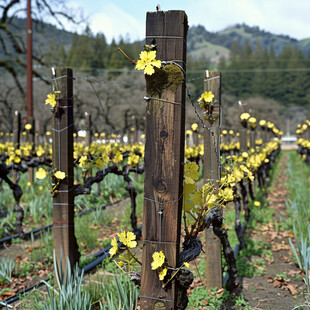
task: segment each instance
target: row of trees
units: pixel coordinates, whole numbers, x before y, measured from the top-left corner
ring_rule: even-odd
[[[120,38],[118,42],[114,40],[109,45],[106,41],[104,34],[100,33],[93,35],[88,26],[82,35],[74,34],[72,40],[70,50],[66,51],[63,45],[58,45],[56,42],[52,42],[49,50],[46,56],[46,61],[49,65],[60,66],[66,66],[76,68],[94,74],[99,72],[103,69],[122,69],[126,66],[133,70],[133,66],[130,61],[121,54],[118,49],[119,48],[126,52],[130,58],[137,59],[139,54],[143,47],[141,42],[130,43],[127,39]]]
[[[284,48],[280,54],[276,55],[272,47],[268,50],[262,47],[258,41],[256,46],[253,50],[247,42],[242,47],[235,41],[230,52],[230,57],[229,61],[222,60],[219,65],[219,70],[223,71],[223,91],[229,94],[245,98],[255,95],[275,99],[287,107],[294,105],[305,106],[310,106],[310,52],[306,58],[301,51],[289,45]]]

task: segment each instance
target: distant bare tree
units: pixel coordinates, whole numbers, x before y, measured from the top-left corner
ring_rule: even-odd
[[[0,58],[0,68],[2,68],[13,78],[18,89],[24,98],[25,92],[18,76],[20,71],[26,68],[25,56],[26,52],[26,47],[24,43],[24,39],[14,33],[14,28],[18,27],[15,23],[16,19],[13,17],[26,17],[27,9],[27,0],[2,0],[0,6],[0,44],[3,54]],[[82,15],[80,19],[76,11],[67,7],[64,0],[55,0],[51,1],[41,0],[32,1],[32,17],[34,22],[46,21],[55,22],[64,29],[64,21],[68,21],[75,24],[79,23],[83,20]],[[36,63],[44,65],[43,58],[33,55],[33,59]],[[43,80],[42,76],[37,70],[33,70],[33,76]]]

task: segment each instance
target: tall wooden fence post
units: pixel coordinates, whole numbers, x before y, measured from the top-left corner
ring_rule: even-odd
[[[92,134],[93,136],[92,127],[92,122],[91,115],[87,112],[85,112],[85,120],[86,142],[86,146],[90,147],[90,146],[92,142]]]
[[[241,125],[240,132],[240,137],[239,135],[240,141],[240,152],[247,152],[248,148],[248,135],[247,133],[248,129],[248,125],[246,128]],[[241,109],[241,115],[242,113],[246,113],[248,112],[248,108],[247,103],[240,101],[239,100],[240,111]],[[247,124],[247,121],[246,122]]]
[[[218,188],[218,182],[221,178],[220,169],[220,131],[221,109],[221,74],[217,71],[208,71],[207,69],[204,84],[204,91],[212,91],[215,103],[213,107],[212,117],[212,121],[205,119],[205,124],[206,128],[204,132],[204,180],[212,180],[212,181],[216,188]],[[212,225],[205,232],[205,239],[206,244],[205,249],[206,257],[205,255],[206,267],[206,288],[222,288],[223,283],[222,276],[222,266],[221,243],[219,238],[214,234]]]
[[[21,116],[19,112],[17,111],[15,111],[15,113],[13,123],[13,143],[16,150],[20,148],[20,140],[21,122]],[[16,184],[17,180],[17,172],[14,168],[13,173],[13,183]]]
[[[162,251],[166,257],[168,264],[171,268],[176,268],[179,260],[180,240],[182,205],[185,126],[185,80],[175,90],[165,89],[157,95],[149,93],[150,99],[147,103],[145,156],[145,175],[144,192],[145,196],[143,218],[143,245],[141,291],[141,309],[176,309],[177,290],[174,280],[164,290],[156,272],[151,269],[152,256],[154,252]],[[187,17],[184,11],[147,12],[146,29],[146,44],[150,44],[155,38],[157,45],[157,59],[164,61],[173,61],[179,65],[185,70],[186,55]]]
[[[28,117],[27,123],[31,125],[31,129],[27,132],[27,142],[31,144],[31,153],[32,155],[35,150],[35,119],[32,117]],[[33,167],[29,167],[28,172],[28,182],[33,183],[34,179],[34,169]]]
[[[74,232],[74,197],[73,184],[74,180],[73,157],[73,131],[74,127],[73,120],[73,84],[72,69],[68,68],[52,68],[53,76],[53,90],[60,91],[59,98],[57,105],[53,114],[53,126],[52,130],[53,136],[52,152],[53,156],[53,171],[63,171],[66,175],[65,179],[61,181],[53,198],[53,224],[54,246],[58,265],[60,262],[61,252],[62,250],[62,262],[64,269],[66,266],[66,259],[69,258],[72,267],[74,267],[80,256]]]

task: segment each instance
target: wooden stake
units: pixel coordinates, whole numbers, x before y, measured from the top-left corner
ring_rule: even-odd
[[[240,131],[240,152],[247,152],[248,148],[248,137],[247,130],[249,129],[242,127],[244,126],[240,125],[241,126]],[[239,100],[240,111],[241,109],[241,115],[242,113],[246,113],[248,112],[248,108],[247,103],[240,101]]]
[[[21,116],[19,112],[17,111],[15,111],[15,113],[13,123],[13,143],[16,150],[20,148],[20,140],[21,122]],[[17,178],[17,171],[15,170],[13,170],[13,183],[16,184]]]
[[[213,122],[205,118],[205,124],[206,128],[204,131],[204,180],[211,180],[217,191],[218,185],[221,177],[220,172],[220,131],[221,105],[221,74],[217,71],[208,71],[207,69],[204,84],[204,91],[211,91],[214,95],[214,102],[215,102],[212,113]],[[222,266],[221,243],[219,238],[214,234],[212,225],[205,232],[205,249],[206,257],[205,255],[206,267],[206,288],[208,289],[216,287],[221,289],[223,284],[222,277]]]
[[[53,85],[54,90],[60,91],[59,97],[62,99],[57,100],[57,105],[53,114],[53,126],[52,130],[53,136],[53,171],[60,171],[65,172],[66,178],[60,181],[57,191],[53,197],[53,224],[54,246],[58,263],[60,265],[60,253],[63,252],[62,259],[63,268],[66,268],[66,259],[69,258],[72,269],[80,257],[78,250],[77,242],[74,233],[74,201],[73,182],[74,178],[73,161],[73,86],[72,69],[68,68],[52,68],[54,73],[53,78],[55,78]],[[58,79],[56,77],[63,77]]]
[[[31,124],[32,128],[27,132],[27,142],[31,144],[31,154],[34,152],[35,148],[35,121],[33,117],[28,117],[28,124]],[[29,167],[28,172],[28,182],[30,182],[32,184],[34,180],[34,168],[30,167]]]
[[[86,123],[85,121],[86,125],[85,127],[86,133],[86,146],[90,146],[92,142],[92,124],[91,115],[87,112],[85,112],[85,117]]]
[[[169,266],[173,268],[177,267],[179,257],[182,204],[185,131],[185,86],[182,82],[175,91],[169,90],[163,90],[160,97],[161,101],[152,98],[147,104],[145,159],[145,196],[143,218],[143,257],[140,304],[142,309],[176,309],[177,288],[173,279],[164,290],[156,272],[151,269],[152,256],[154,252],[163,251]],[[184,11],[147,12],[146,31],[146,44],[150,44],[154,38],[157,44],[157,59],[164,61],[173,60],[185,69],[186,53],[187,17]]]

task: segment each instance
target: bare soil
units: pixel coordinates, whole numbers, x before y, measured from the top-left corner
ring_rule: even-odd
[[[266,263],[264,267],[266,271],[264,275],[241,279],[242,283],[242,288],[240,293],[247,300],[249,305],[255,309],[270,310],[285,310],[302,309],[300,305],[305,305],[310,299],[306,292],[306,288],[302,279],[303,275],[294,260],[294,256],[288,241],[288,238],[295,239],[291,231],[276,231],[276,224],[280,224],[281,218],[287,217],[287,211],[285,203],[288,199],[285,184],[288,177],[286,174],[286,155],[284,154],[279,163],[279,174],[268,192],[268,200],[271,208],[275,210],[273,217],[273,221],[265,225],[261,225],[259,231],[248,231],[248,235],[254,239],[264,240],[271,245],[271,249],[273,254],[273,259],[265,259]],[[310,309],[309,305],[303,308],[304,309]]]

